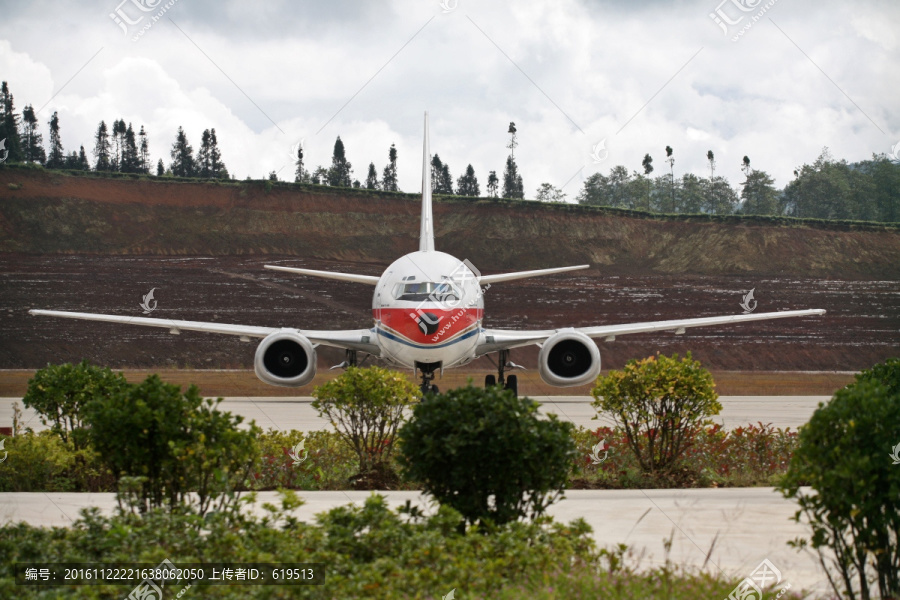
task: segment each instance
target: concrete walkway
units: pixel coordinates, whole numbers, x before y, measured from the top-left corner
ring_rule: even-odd
[[[829,401],[829,396],[724,396],[719,398],[724,410],[712,420],[729,429],[759,422],[772,424],[777,427],[797,429],[801,425],[807,422],[819,403]],[[246,422],[253,420],[264,429],[310,431],[326,429],[333,429],[327,421],[319,417],[311,405],[313,399],[309,397],[230,397],[223,400],[220,409],[244,416]],[[533,398],[541,403],[540,413],[556,413],[561,420],[566,420],[589,429],[594,429],[603,425],[613,425],[612,417],[606,415],[596,420],[591,419],[598,413],[591,405],[593,398],[589,396],[537,396]],[[33,410],[24,408],[20,398],[0,398],[0,427],[12,426],[12,406],[15,401],[23,411],[22,424],[37,431],[45,428]]]
[[[664,541],[671,538],[670,560],[677,565],[723,573],[737,584],[751,573],[766,558],[782,573],[783,582],[791,583],[792,590],[806,589],[818,597],[828,592],[828,585],[814,554],[797,552],[787,546],[787,541],[809,534],[806,528],[790,520],[797,506],[770,488],[731,488],[726,489],[654,490],[574,490],[567,492],[567,497],[550,508],[549,512],[558,522],[568,522],[581,516],[590,524],[599,547],[613,547],[620,543],[627,544],[634,554],[630,562],[644,567],[664,564],[666,557]],[[44,493],[0,493],[0,523],[24,521],[38,526],[69,526],[77,518],[81,508],[96,506],[109,515],[115,510],[114,494]],[[306,503],[294,513],[302,520],[311,521],[317,513],[348,503],[361,505],[370,492],[345,491],[299,492]],[[420,492],[380,492],[392,507],[401,506],[408,500],[429,512],[434,508]],[[252,510],[261,514],[261,503],[276,501],[275,492],[262,492]]]

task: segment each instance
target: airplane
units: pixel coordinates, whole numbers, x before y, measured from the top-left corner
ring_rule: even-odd
[[[281,328],[49,310],[29,310],[32,315],[49,316],[165,328],[175,335],[184,330],[235,335],[248,342],[253,338],[261,339],[254,356],[254,370],[260,381],[277,386],[299,387],[311,383],[317,371],[316,348],[320,345],[344,349],[346,359],[334,368],[360,365],[370,356],[391,366],[413,370],[419,376],[422,395],[440,392],[433,382],[436,372],[465,365],[482,356],[496,354],[497,376],[486,375],[485,386],[499,385],[518,394],[517,376],[506,372],[520,367],[509,360],[510,349],[538,345],[538,372],[545,383],[558,387],[578,386],[595,380],[601,369],[600,353],[594,339],[601,338],[610,342],[623,335],[669,330],[682,335],[687,328],[826,314],[821,308],[635,323],[535,330],[492,329],[483,327],[484,291],[493,284],[590,268],[590,264],[488,275],[482,275],[468,260],[463,261],[435,249],[428,120],[426,111],[424,125],[422,195],[419,250],[402,256],[385,269],[381,277],[280,266],[264,265],[268,269],[294,274],[373,285],[373,327],[350,330],[307,330],[290,327]]]

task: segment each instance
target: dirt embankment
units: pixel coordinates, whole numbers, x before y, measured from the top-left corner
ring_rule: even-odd
[[[87,177],[10,167],[0,169],[0,252],[169,255],[237,255],[276,254],[318,259],[387,264],[418,246],[420,200],[412,194],[389,194],[311,186],[254,182],[208,183],[168,179]],[[739,275],[900,280],[900,231],[896,227],[813,223],[784,219],[748,219],[661,218],[593,208],[518,202],[448,200],[435,203],[436,247],[487,270],[528,269],[588,262],[608,274],[649,275]]]

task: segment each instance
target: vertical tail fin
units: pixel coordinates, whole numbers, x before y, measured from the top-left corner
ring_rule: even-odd
[[[422,174],[422,207],[420,231],[420,251],[425,252],[435,251],[432,208],[431,160],[429,146],[428,113],[425,111],[424,124],[423,171]]]

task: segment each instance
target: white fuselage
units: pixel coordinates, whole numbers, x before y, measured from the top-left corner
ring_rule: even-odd
[[[475,348],[479,339],[484,308],[483,297],[477,274],[464,262],[446,253],[434,251],[419,251],[405,255],[390,265],[381,276],[373,296],[373,316],[377,342],[382,351],[382,358],[395,365],[415,369],[417,363],[439,363],[443,368],[463,365],[475,358]]]

